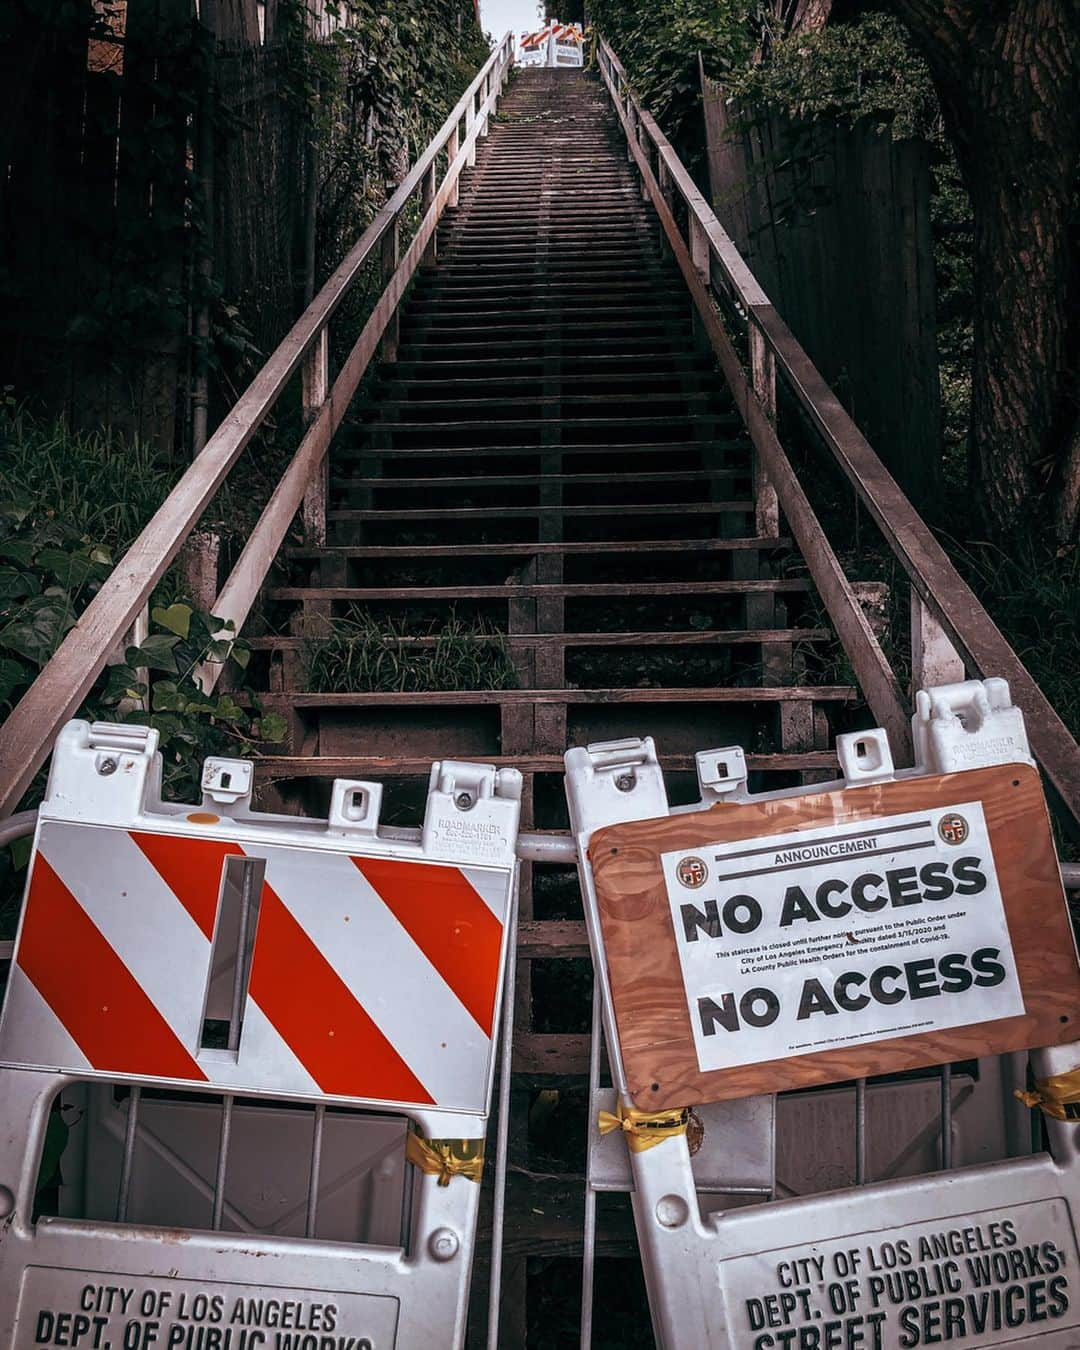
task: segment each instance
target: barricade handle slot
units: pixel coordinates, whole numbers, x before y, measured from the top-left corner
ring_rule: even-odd
[[[225,1050],[236,1055],[239,1051],[265,867],[264,859],[241,855],[228,857],[224,864],[212,945],[199,1050]]]

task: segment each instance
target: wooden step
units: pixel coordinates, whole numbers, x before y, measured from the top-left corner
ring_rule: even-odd
[[[498,520],[534,519],[546,516],[553,518],[595,518],[617,516],[661,517],[666,516],[749,514],[755,509],[752,501],[719,501],[703,503],[673,502],[646,505],[626,504],[575,506],[543,506],[539,505],[424,508],[344,508],[327,511],[327,520],[336,523],[436,520],[486,520],[494,524]]]
[[[493,474],[460,476],[401,477],[395,476],[333,475],[332,482],[336,487],[368,490],[406,488],[412,489],[461,488],[488,489],[513,486],[557,486],[611,484],[611,474],[585,473],[535,474],[508,475]],[[744,469],[726,468],[684,471],[636,473],[627,483],[641,485],[738,479],[748,477],[751,468],[748,464]]]
[[[651,335],[677,333],[686,334],[686,342],[690,341],[691,322],[688,307],[659,305],[647,311],[644,307],[605,307],[585,311],[563,310],[526,310],[522,313],[466,313],[456,317],[443,311],[408,313],[401,323],[403,341],[410,342],[420,337],[430,342],[438,338],[444,347],[450,340],[488,344],[500,337],[521,334],[532,340],[543,338],[552,340],[561,333],[578,340],[586,335],[605,336],[631,321],[637,333]]]
[[[428,342],[405,336],[399,349],[399,362],[406,363],[422,361],[426,364],[440,361],[459,365],[463,359],[474,362],[512,359],[520,354],[534,359],[537,354],[536,339],[503,339],[497,342],[468,344],[468,358],[454,358],[445,356],[446,344]],[[645,359],[686,355],[690,348],[683,340],[676,344],[666,337],[662,343],[653,335],[625,335],[605,339],[604,346],[609,358],[616,361],[622,359],[622,354],[636,354]],[[561,354],[572,356],[575,364],[582,357],[598,357],[595,341],[562,334],[558,343]],[[482,355],[489,347],[493,355]]]
[[[294,546],[285,550],[286,556],[296,559],[372,559],[387,560],[417,558],[484,556],[528,557],[535,556],[596,554],[679,553],[705,554],[747,550],[789,550],[792,542],[788,537],[764,537],[619,541],[601,541],[514,543],[475,543],[424,545],[329,545],[324,547]]]
[[[834,640],[830,630],[818,628],[759,629],[642,631],[538,633],[500,633],[500,637],[508,648],[528,648],[652,646],[719,646],[801,642],[812,643]],[[324,639],[277,635],[247,638],[247,644],[253,651],[300,651],[318,647]],[[437,635],[397,636],[389,634],[379,640],[385,646],[430,647],[442,639]],[[493,639],[488,633],[457,635],[455,642],[490,644]]]
[[[351,756],[259,755],[253,759],[258,779],[315,778],[326,779],[343,778],[356,779],[394,777],[428,779],[433,759],[431,755]],[[780,773],[826,770],[838,771],[838,763],[834,751],[812,751],[797,753],[761,754],[746,753],[745,759],[749,772]],[[482,762],[499,767],[515,768],[527,775],[550,774],[562,775],[565,771],[563,755],[526,754],[484,756]],[[661,754],[658,758],[665,773],[692,772],[696,769],[696,757],[691,754]]]
[[[592,291],[605,293],[613,286],[632,291],[651,291],[676,280],[668,267],[660,263],[644,264],[629,278],[622,267],[611,263],[606,269],[578,267],[564,263],[558,266],[535,264],[507,276],[500,276],[495,268],[475,268],[464,274],[457,266],[445,262],[418,284],[414,295],[425,298],[439,298],[456,304],[465,302],[465,296],[486,299],[511,299],[523,293],[538,297],[551,293],[565,296],[567,287],[572,285],[575,298]]]
[[[456,419],[461,413],[489,414],[486,420],[503,424],[507,421],[526,420],[522,415],[524,409],[547,410],[568,407],[591,414],[596,421],[602,408],[612,408],[611,418],[654,423],[662,419],[661,408],[670,407],[669,419],[686,420],[686,409],[695,409],[698,416],[706,415],[710,403],[718,405],[716,410],[732,417],[730,397],[723,388],[715,387],[688,393],[674,387],[663,393],[549,394],[536,390],[520,390],[515,398],[505,395],[485,397],[469,396],[449,399],[442,390],[431,398],[396,399],[375,397],[354,402],[351,412],[354,421],[362,421],[362,414],[369,413],[395,426],[412,425],[423,411],[441,412]],[[632,417],[633,411],[638,408],[651,410],[647,417]]]
[[[457,389],[520,388],[522,378],[538,378],[543,374],[544,358],[542,354],[532,358],[516,358],[512,363],[489,359],[479,363],[464,361],[398,362],[386,365],[382,373],[387,388],[407,390],[414,388],[442,389],[449,393]],[[580,362],[575,362],[575,374],[560,374],[558,381],[561,388],[583,386],[600,381],[607,385],[636,388],[652,374],[658,380],[715,385],[718,379],[716,372],[703,362],[671,361],[671,369],[655,370],[655,357],[636,355],[622,360],[608,360],[597,368],[579,372]],[[473,372],[477,364],[493,368],[486,374],[453,374],[452,369]],[[530,367],[529,373],[523,372],[523,367]]]
[[[540,705],[671,703],[686,704],[730,703],[737,704],[805,702],[853,702],[859,698],[858,690],[849,686],[735,686],[710,688],[692,687],[588,688],[566,689],[493,689],[440,691],[316,692],[262,693],[258,698],[267,706],[286,706],[292,709],[447,706]]]
[[[677,416],[643,416],[624,418],[613,415],[606,417],[559,417],[553,421],[562,430],[613,428],[616,432],[620,429],[633,428],[653,429],[663,427],[690,425],[703,427],[739,425],[740,419],[736,413],[718,410],[710,413],[689,413]],[[446,431],[455,434],[472,431],[490,430],[493,425],[492,419],[463,418],[443,421],[397,421],[385,425],[387,430],[394,433]],[[498,419],[497,425],[500,432],[515,429],[535,431],[542,421],[536,418],[507,417]],[[370,427],[371,423],[364,424],[352,423]]]
[[[359,601],[381,600],[436,601],[503,599],[534,599],[651,596],[780,594],[805,593],[812,588],[805,578],[773,579],[642,582],[630,580],[616,583],[557,583],[485,585],[380,587],[304,587],[284,586],[272,588],[269,593],[272,599],[293,601],[318,600]]]
[[[344,443],[334,447],[333,458],[339,463],[376,458],[403,462],[431,458],[466,459],[480,457],[511,458],[550,457],[601,456],[618,456],[621,460],[630,455],[687,454],[708,451],[740,456],[748,452],[751,447],[748,438],[719,439],[711,437],[699,440],[664,442],[632,442],[591,444],[575,443],[543,446],[536,444],[521,445],[441,447],[437,446],[409,447],[384,447]]]

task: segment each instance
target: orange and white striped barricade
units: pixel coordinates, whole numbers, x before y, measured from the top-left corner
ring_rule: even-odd
[[[549,38],[548,64],[553,67],[578,68],[583,67],[584,33],[578,26],[573,24],[558,24],[554,26]]]
[[[698,755],[701,803],[671,809],[651,737],[577,748],[567,752],[567,792],[616,1100],[599,1125],[627,1141],[636,1228],[657,1344],[665,1350],[904,1350],[930,1345],[1080,1347],[1080,1135],[1080,975],[1038,773],[1004,681],[988,679],[920,692],[914,724],[918,768],[896,771],[880,729],[837,738],[843,782],[750,795],[743,752],[735,747]],[[754,1094],[861,1079],[865,1125],[865,1076],[902,1072],[942,1064],[939,1170],[869,1183],[862,1158],[850,1188],[705,1212],[687,1142],[698,1104],[750,1105]],[[1016,1095],[1044,1112],[1041,1145],[1016,1146],[990,1163],[954,1155],[950,1064],[1029,1058],[1033,1089]],[[589,1178],[602,1172],[595,1129],[590,1134]],[[807,1152],[832,1142],[807,1137]],[[749,1152],[740,1138],[732,1162]]]
[[[59,736],[34,839],[29,877],[0,1028],[0,1346],[130,1350],[414,1350],[461,1345],[464,1329],[507,954],[513,950],[520,776],[516,771],[448,761],[434,763],[421,832],[379,828],[381,785],[337,780],[325,821],[252,811],[252,764],[208,759],[200,808],[161,802],[157,733],[147,728],[74,721]],[[93,1122],[105,1122],[97,1137],[75,1148]]]
[[[521,34],[519,46],[519,63],[526,66],[539,65],[554,67],[581,68],[584,63],[584,32],[578,25],[553,22],[539,30]]]
[[[547,65],[547,29],[529,32],[524,32],[520,35],[517,58],[518,65],[524,67]]]

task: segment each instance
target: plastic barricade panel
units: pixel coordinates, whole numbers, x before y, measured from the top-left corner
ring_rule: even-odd
[[[629,1145],[635,1220],[657,1342],[668,1350],[691,1346],[719,1350],[890,1350],[938,1344],[1080,1346],[1080,1287],[1076,1230],[1080,1183],[1074,1115],[1080,1098],[1080,1045],[1072,1041],[1039,1049],[1031,1056],[1037,1089],[1027,1100],[1044,1104],[1050,1152],[800,1198],[705,1212],[687,1144],[689,1113],[668,1096],[647,1110],[662,1087],[631,1078],[628,1042],[639,1057],[666,1015],[670,1038],[688,1043],[694,1070],[677,1086],[708,1097],[722,1079],[697,1058],[687,998],[691,986],[676,958],[664,985],[644,958],[636,972],[612,959],[613,910],[629,928],[639,924],[639,952],[659,940],[648,916],[659,910],[673,954],[684,914],[670,903],[666,879],[689,894],[703,890],[716,859],[704,848],[662,850],[648,832],[665,821],[674,834],[706,805],[728,802],[712,818],[773,812],[794,887],[822,860],[802,853],[782,832],[800,798],[828,796],[829,787],[749,797],[741,752],[731,748],[699,755],[702,806],[670,810],[652,742],[645,738],[573,750],[567,754],[567,789],[621,1129]],[[1029,794],[1035,789],[1022,727],[999,682],[971,683],[920,695],[915,742],[927,748],[919,769],[894,773],[882,732],[843,738],[839,748],[847,783],[868,792],[874,820],[893,789],[948,772],[957,795],[920,814],[946,849],[978,842],[978,813],[962,807],[983,798],[956,785],[989,775]],[[990,847],[1007,900],[1001,911],[1005,939],[1027,921],[1047,925],[1061,966],[1050,976],[1068,990],[1075,975],[1076,947],[1051,906],[1062,901],[1046,870],[1044,841],[1021,811],[1015,829],[990,830]],[[687,923],[719,945],[730,938],[735,967],[713,958],[721,970],[714,1000],[729,1046],[738,1039],[735,1015],[722,998],[739,966],[760,977],[768,955],[744,949],[747,904],[724,915],[726,893],[716,896],[717,920],[698,902]],[[970,907],[955,902],[941,911],[944,930],[899,931],[890,955],[904,980],[904,961],[937,954]],[[755,858],[779,867],[766,830],[725,832],[739,858],[721,855],[730,871],[755,872]],[[819,984],[843,974],[865,933],[852,921],[853,942],[825,951],[816,963]],[[919,834],[900,831],[862,856],[880,872],[906,844],[931,844]],[[1066,993],[1056,1028],[1027,1026],[1028,1044],[1065,1039],[1078,1008]],[[995,1046],[995,1012],[1002,1007],[999,1031],[1017,1010],[991,1001],[980,1012],[989,1049]],[[1024,908],[1026,873],[1002,874],[1001,861],[1010,850],[1030,860],[1029,914]],[[779,937],[777,949],[806,982],[815,963]],[[601,854],[610,868],[620,859],[626,883],[615,889],[597,884]],[[803,903],[785,885],[766,902],[776,911]],[[780,1063],[815,1062],[821,1047],[806,1043]],[[883,1019],[881,1052],[907,1030]],[[1035,1003],[1036,980],[1029,970],[1019,982],[1023,1000]],[[771,1011],[767,998],[747,1005],[766,1029]],[[729,877],[731,894],[749,895],[748,876]],[[649,989],[653,1002],[619,999],[632,987]],[[992,904],[977,922],[1001,924]],[[842,894],[827,886],[826,908]]]
[[[60,736],[39,821],[0,1035],[0,1209],[0,1346],[83,1346],[95,1350],[366,1350],[459,1344],[463,1335],[506,955],[514,932],[519,775],[487,765],[435,764],[419,842],[379,830],[379,785],[338,782],[326,822],[252,812],[250,764],[208,760],[201,808],[162,803],[155,732],[74,722]],[[114,1221],[35,1215],[59,1090],[91,1107],[114,1142],[94,1155],[120,1174]],[[323,1230],[383,1236],[382,1244],[319,1238],[318,1202],[348,1184],[333,1143],[343,1130],[365,1133],[372,1143],[356,1149],[356,1167],[369,1176],[348,1203],[373,1207],[370,1220],[324,1216]],[[167,1229],[138,1221],[140,1206],[159,1201],[135,1175],[153,1153],[193,1216],[202,1207],[202,1225]],[[275,1180],[300,1132],[312,1138],[304,1221],[295,1191],[283,1186],[280,1231],[269,1218]],[[96,1177],[85,1184],[97,1214],[105,1208]],[[216,1163],[206,1155],[217,1127]]]

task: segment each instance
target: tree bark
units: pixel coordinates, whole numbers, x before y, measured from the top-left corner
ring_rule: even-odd
[[[1080,141],[1080,4],[1067,0],[889,0],[930,66],[946,127],[972,200],[974,219],[974,350],[971,430],[972,484],[988,527],[1002,539],[1039,521],[1056,530],[1065,543],[1076,530],[1078,502],[1069,450],[1077,415],[1075,364],[1080,313],[1080,278],[1074,246],[1076,176]]]

